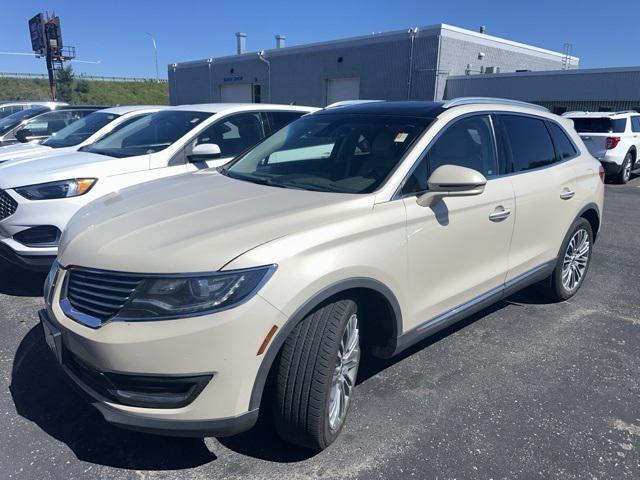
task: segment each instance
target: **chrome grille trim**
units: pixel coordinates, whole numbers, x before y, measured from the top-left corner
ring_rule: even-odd
[[[0,190],[0,220],[3,220],[14,214],[16,212],[18,205],[17,201],[13,199],[10,195],[3,190]]]
[[[68,270],[63,289],[61,303],[68,311],[69,316],[77,321],[93,328],[98,327],[118,314],[130,298],[144,277],[139,275],[79,268],[72,267]]]

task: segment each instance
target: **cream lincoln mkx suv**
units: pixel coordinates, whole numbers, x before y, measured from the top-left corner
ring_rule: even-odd
[[[202,170],[125,189],[92,202],[71,219],[61,241],[58,259],[46,281],[46,310],[40,312],[46,338],[60,366],[109,422],[126,428],[171,435],[228,436],[254,426],[261,404],[283,439],[315,449],[327,448],[343,428],[364,351],[388,358],[440,329],[528,285],[541,282],[551,299],[564,300],[574,295],[585,279],[603,214],[603,171],[568,121],[534,105],[495,99],[458,99],[447,102],[371,102],[327,108],[300,118],[221,168]]]

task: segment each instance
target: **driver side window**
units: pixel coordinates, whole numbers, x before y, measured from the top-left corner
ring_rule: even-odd
[[[402,194],[416,194],[427,190],[427,179],[434,170],[443,165],[453,165],[467,167],[478,171],[487,177],[498,174],[494,139],[490,120],[488,115],[478,115],[462,119],[447,127],[430,147],[425,155],[418,163],[402,189]]]

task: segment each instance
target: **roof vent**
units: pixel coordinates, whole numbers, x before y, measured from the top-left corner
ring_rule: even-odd
[[[277,35],[275,36],[276,42],[276,48],[283,48],[285,47],[285,43],[286,37],[283,35]]]
[[[484,34],[486,33],[486,28],[483,24],[479,29],[479,33]]]

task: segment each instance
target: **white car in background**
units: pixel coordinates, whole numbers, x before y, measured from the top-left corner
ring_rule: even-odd
[[[74,122],[57,132],[53,136],[41,143],[31,142],[21,143],[0,147],[0,164],[10,161],[28,158],[41,158],[75,151],[98,140],[116,129],[120,129],[142,117],[168,107],[158,106],[122,106],[96,111]]]
[[[35,158],[0,164],[0,258],[28,269],[47,269],[55,259],[61,234],[69,220],[80,208],[97,198],[110,194],[117,198],[120,190],[130,186],[162,178],[222,165],[297,118],[318,109],[309,107],[257,104],[203,104],[172,107],[150,114],[74,152],[50,156],[45,161]],[[167,198],[173,194],[168,190]]]
[[[0,102],[0,119],[10,115],[24,110],[31,109],[37,107],[45,107],[53,110],[56,106],[67,105],[69,104],[62,102],[54,102],[32,101],[16,101],[12,102]]]
[[[605,169],[606,175],[618,183],[626,184],[629,180],[632,171],[640,166],[640,113],[633,111],[623,112],[566,112],[563,116],[572,120],[576,130],[591,154],[600,161]]]

